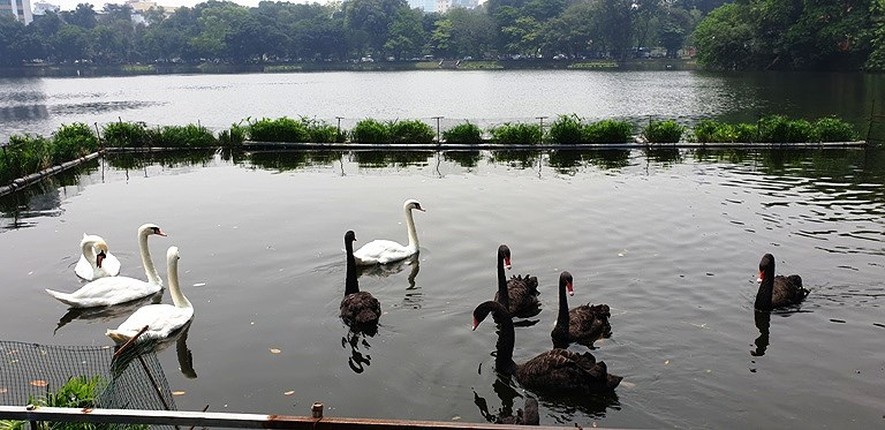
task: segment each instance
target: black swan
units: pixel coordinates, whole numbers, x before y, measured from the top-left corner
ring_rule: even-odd
[[[542,353],[522,364],[516,364],[512,358],[515,339],[515,331],[511,316],[501,304],[493,301],[487,301],[477,306],[473,313],[473,330],[491,313],[495,322],[499,325],[498,340],[496,346],[496,371],[506,375],[514,375],[519,383],[525,388],[536,391],[544,391],[559,394],[582,394],[612,391],[621,382],[622,377],[609,374],[605,363],[601,361],[597,362],[594,356],[588,352],[578,354],[565,349],[556,348]]]
[[[755,301],[754,307],[759,310],[768,311],[780,307],[788,306],[800,303],[810,292],[803,287],[801,277],[797,275],[792,275],[785,277],[781,275],[775,276],[775,260],[772,254],[765,254],[759,264],[759,278],[760,284]]]
[[[591,305],[582,305],[569,310],[567,295],[573,295],[573,276],[567,271],[563,271],[560,276],[559,285],[559,309],[555,327],[551,332],[554,348],[567,348],[570,343],[574,342],[591,348],[597,339],[611,336],[611,326],[609,322],[610,314],[610,308],[607,304]]]
[[[369,331],[376,327],[381,314],[380,302],[369,293],[359,291],[359,286],[356,269],[356,263],[353,251],[353,243],[356,239],[354,231],[349,230],[344,237],[347,258],[346,279],[346,286],[343,298],[340,305],[340,317],[351,329],[359,331]]]
[[[505,268],[510,269],[511,251],[507,245],[501,244],[497,252],[497,267],[498,289],[495,296],[495,300],[505,306],[514,317],[521,318],[529,318],[538,315],[541,311],[541,305],[538,299],[538,279],[533,276],[513,276],[508,282],[505,275]]]

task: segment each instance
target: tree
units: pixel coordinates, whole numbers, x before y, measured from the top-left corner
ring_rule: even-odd
[[[82,60],[86,60],[91,58],[91,51],[89,31],[79,26],[66,24],[54,35],[51,46],[58,60],[62,62],[69,62],[73,63]]]
[[[60,13],[66,24],[73,25],[86,29],[93,29],[97,23],[96,14],[91,4],[79,3],[73,11],[64,11]]]
[[[588,55],[594,48],[594,40],[601,40],[599,29],[600,25],[596,7],[591,2],[578,2],[571,5],[558,17],[548,22],[544,30],[544,45],[547,52],[555,54],[562,53],[572,57]]]
[[[24,37],[25,31],[25,26],[14,18],[6,15],[0,15],[0,66],[11,66],[20,65],[24,60],[24,52],[21,51],[20,44]]]
[[[409,7],[405,0],[349,0],[343,4],[345,16],[345,27],[351,32],[354,45],[358,50],[363,51],[367,50],[371,53],[379,54],[383,52],[385,44],[389,38],[391,26],[398,10]],[[361,55],[367,52],[358,52],[357,55]]]
[[[384,46],[385,51],[389,53],[397,59],[420,56],[427,37],[422,25],[422,14],[420,10],[414,9],[403,8],[398,10],[394,19],[390,27],[390,33],[387,41]]]

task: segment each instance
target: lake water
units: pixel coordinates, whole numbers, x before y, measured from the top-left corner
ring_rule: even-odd
[[[664,151],[413,153],[339,152],[155,155],[149,160],[116,154],[2,199],[0,335],[1,339],[63,345],[111,345],[103,331],[119,324],[127,314],[82,316],[64,324],[66,307],[43,292],[44,287],[72,291],[79,285],[72,271],[82,232],[102,234],[124,265],[123,273],[141,278],[134,230],[143,222],[157,222],[170,236],[149,240],[162,274],[166,247],[180,246],[182,288],[197,310],[185,343],[193,355],[193,369],[181,369],[175,344],[158,353],[180,409],[306,415],[312,401],[324,401],[327,416],[485,421],[477,402],[486,401],[491,412],[522,403],[523,389],[498,382],[493,369],[494,325],[488,322],[470,331],[472,308],[495,295],[495,248],[505,242],[513,250],[513,273],[539,276],[544,308],[535,326],[517,328],[514,358],[519,363],[551,347],[558,273],[568,269],[576,278],[572,306],[589,301],[611,305],[613,334],[592,352],[625,380],[612,397],[579,401],[540,398],[542,424],[570,426],[728,428],[739,424],[754,428],[880,428],[884,422],[885,352],[880,343],[885,327],[881,306],[885,296],[885,151],[869,149],[797,151]],[[337,316],[344,285],[343,234],[353,228],[361,244],[378,237],[406,241],[401,205],[406,198],[417,198],[428,211],[415,216],[422,249],[418,261],[387,273],[363,275],[359,286],[379,298],[385,311],[377,336],[354,340]],[[779,273],[799,273],[812,292],[800,308],[757,319],[752,308],[759,260],[768,251],[776,256]],[[224,77],[235,81],[273,77]]]
[[[865,134],[873,101],[885,94],[885,75],[830,73],[742,73],[720,74],[684,71],[631,72],[560,70],[556,71],[463,71],[347,72],[223,75],[173,75],[95,78],[45,78],[0,79],[0,142],[5,142],[10,135],[30,133],[48,136],[61,125],[76,122],[101,125],[115,121],[141,121],[151,125],[179,125],[198,123],[218,131],[247,118],[308,116],[336,125],[340,116],[342,128],[351,128],[359,119],[422,119],[435,126],[434,116],[441,116],[440,126],[444,129],[467,120],[485,127],[506,122],[534,122],[545,116],[548,125],[557,115],[574,113],[591,120],[621,117],[642,125],[651,119],[675,119],[688,125],[701,118],[753,121],[761,115],[773,113],[810,118],[834,115],[847,119]]]

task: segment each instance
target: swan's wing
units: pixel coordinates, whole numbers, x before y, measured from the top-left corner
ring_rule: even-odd
[[[105,271],[108,276],[117,276],[120,272],[121,264],[117,257],[113,255],[108,251],[102,263],[101,269]]]
[[[91,264],[88,261],[85,256],[81,254],[79,259],[75,267],[75,274],[80,278],[85,280],[90,281],[94,279],[95,271]]]
[[[153,294],[162,288],[158,285],[127,277],[105,277],[90,282],[84,285],[79,289],[69,294],[46,290],[57,299],[73,307],[86,307],[105,306],[123,303]]]
[[[145,326],[149,326],[147,335],[157,337],[163,337],[167,336],[176,329],[181,327],[189,321],[193,315],[193,308],[180,308],[167,304],[152,304],[140,308],[122,323],[118,327],[115,331],[133,335],[139,331]]]
[[[358,263],[363,264],[373,264],[378,263],[383,264],[404,259],[415,253],[415,250],[411,249],[396,242],[388,240],[375,240],[367,243],[354,252],[354,256]]]

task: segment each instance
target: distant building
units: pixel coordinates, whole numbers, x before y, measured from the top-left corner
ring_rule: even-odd
[[[436,12],[443,14],[447,12],[453,5],[452,4],[452,0],[436,0],[436,9],[435,7]]]
[[[26,25],[30,24],[33,19],[30,0],[0,0],[0,15],[12,16]]]
[[[48,12],[59,13],[60,7],[54,4],[48,3],[49,2],[38,1],[33,4],[33,16],[40,16],[44,15]]]
[[[479,5],[479,0],[408,0],[409,7],[420,9],[428,13],[433,12],[444,13],[452,8],[457,7],[468,9],[473,9]]]
[[[146,12],[152,8],[157,8],[158,6],[155,1],[139,0],[130,0],[125,3],[131,7],[134,13],[142,13]]]

